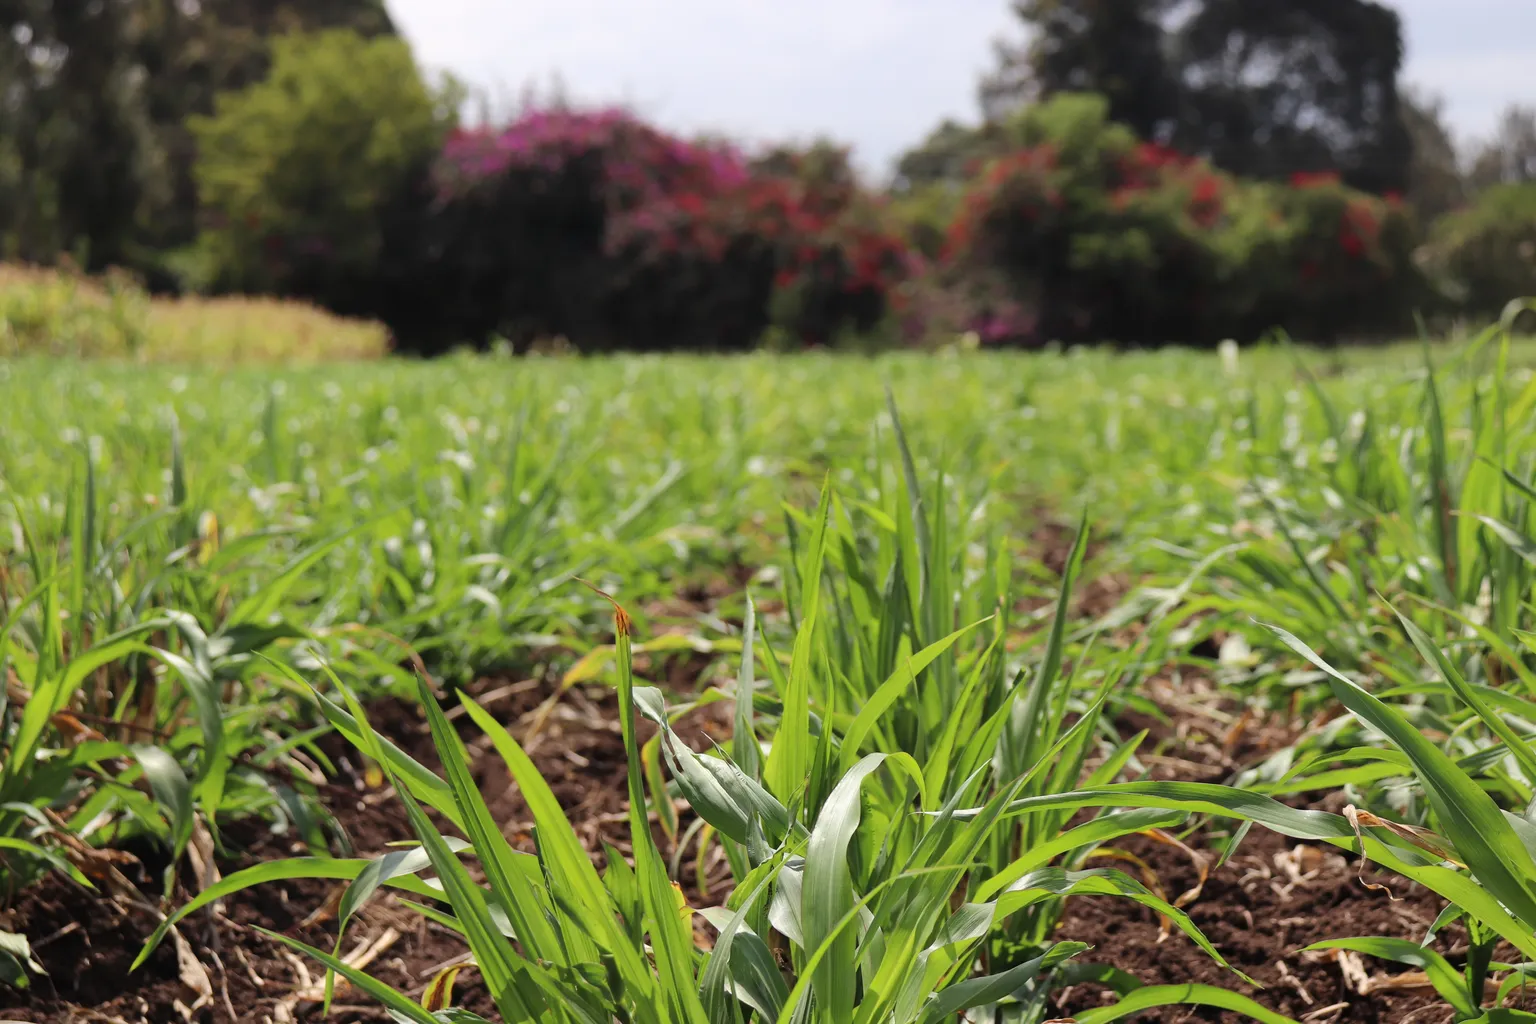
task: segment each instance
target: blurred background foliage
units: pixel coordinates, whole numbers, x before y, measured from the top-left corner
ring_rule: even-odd
[[[1151,344],[1251,340],[1276,327],[1320,343],[1401,336],[1420,317],[1439,324],[1496,314],[1510,298],[1536,291],[1536,110],[1512,107],[1491,139],[1459,152],[1437,99],[1402,86],[1403,26],[1391,7],[1368,0],[1298,0],[1264,6],[1227,0],[1015,0],[1021,43],[1000,42],[994,67],[979,84],[980,120],[944,122],[898,160],[888,183],[867,181],[833,139],[750,151],[724,140],[683,138],[628,111],[539,102],[497,118],[480,115],[463,85],[423,74],[379,0],[268,3],[240,0],[5,0],[0,6],[0,259],[126,273],[152,294],[252,294],[297,298],[347,316],[382,321],[398,349],[426,354],[503,340],[520,349],[557,337],[581,350],[918,344],[972,330],[982,343],[1040,345],[1054,340]]]

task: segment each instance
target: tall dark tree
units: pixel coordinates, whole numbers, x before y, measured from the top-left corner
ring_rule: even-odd
[[[212,112],[214,94],[258,81],[267,69],[269,39],[286,31],[344,27],[369,35],[395,31],[380,0],[0,0],[0,256],[50,262],[63,251],[78,254],[91,270],[115,263],[153,270],[154,250],[191,241],[196,229],[193,148],[184,124],[189,115]]]
[[[1172,127],[1178,111],[1178,84],[1175,66],[1170,63],[1164,21],[1176,4],[1175,0],[1014,0],[1014,11],[1029,29],[1030,37],[1023,45],[999,44],[999,69],[984,79],[981,89],[982,107],[989,120],[1000,116],[1021,104],[1062,92],[1096,92],[1108,99],[1110,118],[1133,128],[1142,138],[1162,139]]]
[[[1175,32],[1184,102],[1175,143],[1207,156],[1225,170],[1260,178],[1282,178],[1300,172],[1336,171],[1352,186],[1379,193],[1407,188],[1412,146],[1400,107],[1397,79],[1403,58],[1402,26],[1396,13],[1374,0],[1289,0],[1255,3],[1250,0],[1201,0]]]
[[[154,192],[159,160],[144,107],[145,76],[129,56],[134,28],[132,6],[123,0],[8,0],[0,5],[0,236],[5,256],[32,260],[51,259],[62,250],[74,253],[91,266],[121,260]]]
[[[981,92],[984,111],[990,119],[1013,105],[1067,91],[1097,92],[1108,99],[1111,118],[1134,129],[1141,138],[1171,143],[1208,158],[1225,170],[1251,177],[1282,179],[1298,172],[1338,171],[1348,183],[1379,193],[1407,188],[1412,147],[1398,97],[1397,76],[1404,58],[1400,22],[1393,10],[1371,0],[1017,0],[1013,7],[1030,34],[1026,45],[1000,47],[1000,68],[984,80]]]

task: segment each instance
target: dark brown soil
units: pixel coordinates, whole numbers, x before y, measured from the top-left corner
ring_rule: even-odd
[[[1419,940],[1440,906],[1437,897],[1401,879],[1367,876],[1390,887],[1392,896],[1362,884],[1357,865],[1330,848],[1310,847],[1255,829],[1228,863],[1213,873],[1188,913],[1233,965],[1267,986],[1257,991],[1214,963],[1180,933],[1167,934],[1156,915],[1124,900],[1082,899],[1071,902],[1056,937],[1093,944],[1083,961],[1111,963],[1150,985],[1197,982],[1238,990],[1291,1017],[1322,1022],[1435,1022],[1447,1019],[1431,992],[1390,987],[1402,972],[1389,964],[1299,954],[1299,947],[1330,936],[1385,935]],[[130,901],[155,902],[132,892],[103,897],[54,876],[29,890],[0,919],[0,926],[29,934],[48,973],[23,993],[0,988],[0,1020],[121,1024],[275,1024],[321,1020],[313,988],[322,975],[314,966],[251,929],[259,925],[328,949],[335,940],[335,922],[322,912],[341,887],[320,880],[274,883],[228,898],[218,916],[196,918],[181,929],[213,981],[213,1000],[195,1008],[196,993],[179,979],[176,953],[168,941],[137,973],[126,970],[154,921]],[[596,687],[557,692],[547,680],[486,679],[469,690],[523,741],[595,859],[606,841],[627,852],[625,760],[612,691]],[[1150,729],[1143,762],[1154,777],[1211,780],[1265,755],[1294,736],[1293,723],[1247,716],[1226,702],[1196,674],[1150,681],[1143,692],[1167,714],[1124,713],[1118,723],[1125,730]],[[423,920],[388,896],[376,897],[351,926],[344,949],[377,944],[370,972],[416,998],[439,969],[465,951],[457,936]],[[371,787],[356,757],[339,740],[326,747],[339,771],[326,799],[359,855],[374,855],[411,832],[391,793]],[[526,805],[495,753],[472,727],[464,727],[474,775],[493,813],[515,845],[530,848]],[[1193,888],[1197,872],[1188,852],[1137,836],[1120,845],[1148,866],[1150,879],[1170,895]],[[373,726],[429,766],[437,765],[421,712],[410,702],[385,700],[371,707]],[[249,822],[228,827],[223,872],[294,853],[292,840]],[[730,882],[723,863],[706,863],[701,893],[691,855],[683,857],[685,890],[695,907],[720,902]],[[719,703],[687,719],[678,731],[701,747],[728,734],[729,704]],[[699,658],[673,655],[646,665],[649,676],[690,686],[702,671]],[[343,989],[332,1008],[334,1021],[386,1021],[384,1013]],[[1244,1018],[1212,1010],[1172,1008],[1142,1014],[1141,1021],[1236,1021]],[[1060,1016],[1104,1004],[1108,993],[1085,984],[1061,994]],[[495,1019],[476,977],[466,970],[455,987],[459,1003]],[[688,617],[688,607],[648,609],[653,626]],[[1202,849],[1210,837],[1198,833],[1189,844]],[[672,842],[653,826],[665,854]]]
[[[328,950],[336,938],[334,921],[315,914],[336,891],[331,882],[306,880],[272,883],[228,898],[216,919],[194,918],[180,929],[208,972],[214,993],[212,1002],[197,1006],[197,993],[179,979],[176,952],[167,940],[141,969],[129,974],[130,965],[155,922],[147,912],[129,905],[127,897],[88,892],[56,875],[29,890],[12,912],[10,926],[34,937],[35,954],[49,972],[25,992],[0,990],[0,1018],[45,1024],[72,1022],[171,1024],[182,1021],[222,1024],[320,1020],[319,1003],[294,995],[322,979],[322,971],[251,929],[255,926],[268,928]],[[374,900],[350,926],[345,949],[378,941],[383,948],[369,969],[386,982],[418,994],[437,965],[462,953],[463,945],[454,935],[421,919],[387,897]],[[286,843],[266,834],[252,835],[246,852],[223,865],[225,872],[289,854]],[[335,1021],[386,1021],[383,1012],[341,989],[333,1007]],[[470,984],[461,988],[471,1009],[489,1010]]]
[[[213,1001],[194,1008],[198,994],[179,979],[177,956],[169,940],[135,973],[127,970],[155,921],[145,908],[156,900],[141,893],[94,894],[56,875],[27,890],[0,920],[0,926],[32,937],[38,959],[49,972],[24,992],[0,988],[0,1019],[45,1024],[97,1022],[104,1024],[274,1024],[322,1020],[318,1001],[294,998],[296,990],[315,989],[324,974],[315,965],[251,929],[257,925],[329,950],[335,939],[335,920],[324,910],[340,894],[341,884],[306,880],[271,883],[229,897],[216,919],[196,918],[180,929],[208,970],[214,991]],[[547,682],[482,679],[470,690],[519,737],[597,861],[604,841],[628,852],[625,757],[612,690],[576,687],[559,694]],[[380,944],[369,973],[417,998],[440,967],[465,953],[462,940],[384,895],[375,897],[349,927],[344,949]],[[327,789],[327,804],[347,834],[357,856],[373,856],[412,834],[404,814],[388,789],[369,788],[357,760],[345,743],[333,737],[324,745],[338,767],[337,781]],[[527,807],[498,756],[470,725],[462,730],[471,754],[472,770],[493,814],[515,846],[532,850]],[[422,762],[436,769],[435,753],[420,708],[400,700],[383,700],[369,707],[372,725]],[[219,865],[225,874],[257,862],[305,852],[254,822],[230,826],[224,839],[233,852]],[[729,874],[723,864],[707,864],[710,893],[699,893],[692,856],[684,858],[686,891],[696,906],[723,898]],[[385,1021],[390,1018],[366,999],[339,989],[329,1021]],[[493,1009],[472,971],[465,971],[454,986],[458,1003],[494,1019]],[[691,741],[720,731],[721,704],[684,720],[678,731]],[[672,843],[656,828],[664,853]]]
[[[1187,908],[1193,921],[1233,965],[1266,987],[1257,991],[1217,964],[1176,930],[1167,935],[1156,914],[1127,901],[1096,897],[1069,901],[1057,938],[1088,942],[1095,947],[1081,959],[1114,964],[1148,984],[1202,983],[1243,992],[1269,1008],[1299,1019],[1311,1014],[1316,1021],[1398,1022],[1422,1009],[1425,1022],[1444,1020],[1431,1010],[1439,1001],[1425,989],[1374,991],[1383,979],[1404,973],[1400,967],[1367,959],[1357,962],[1371,979],[1364,996],[1334,955],[1298,953],[1302,947],[1327,938],[1382,935],[1420,940],[1444,903],[1436,895],[1400,878],[1368,871],[1366,879],[1391,891],[1372,891],[1360,880],[1359,865],[1331,847],[1311,846],[1256,828],[1224,866],[1212,873],[1199,898]],[[1149,866],[1165,893],[1176,895],[1195,886],[1198,874],[1189,856],[1176,848],[1139,837],[1121,845]],[[1145,1022],[1242,1021],[1250,1018],[1208,1008],[1171,1007],[1134,1018]],[[1113,994],[1095,986],[1083,986],[1063,993],[1059,1006],[1063,1015],[1113,1001]]]
[[[1445,902],[1437,895],[1397,875],[1361,868],[1360,861],[1331,846],[1306,844],[1255,827],[1225,864],[1213,871],[1186,912],[1233,966],[1261,984],[1256,989],[1217,963],[1151,911],[1124,900],[1097,897],[1070,900],[1055,938],[1086,942],[1095,947],[1079,959],[1127,970],[1147,985],[1206,984],[1244,993],[1270,1009],[1307,1022],[1340,1022],[1448,1024],[1452,1013],[1430,989],[1412,984],[1414,973],[1389,962],[1333,953],[1300,953],[1301,949],[1320,940],[1362,936],[1386,936],[1421,941]],[[1196,671],[1150,680],[1143,691],[1162,713],[1122,712],[1116,724],[1123,735],[1148,730],[1139,757],[1151,778],[1217,782],[1293,741],[1300,725],[1281,716],[1242,712]],[[1170,898],[1193,889],[1200,879],[1192,857],[1175,846],[1138,836],[1117,845],[1149,868],[1148,882]],[[1200,1007],[1168,1007],[1131,1018],[1143,1022],[1237,1022],[1251,1019],[1232,1012]],[[1062,993],[1056,1009],[1063,1017],[1114,1001],[1115,995],[1103,986],[1084,985]],[[1198,833],[1186,842],[1214,863],[1231,825],[1217,822],[1212,834]],[[1434,947],[1455,963],[1465,951],[1465,932],[1455,927],[1444,930]],[[1342,794],[1322,795],[1295,805],[1341,812]]]

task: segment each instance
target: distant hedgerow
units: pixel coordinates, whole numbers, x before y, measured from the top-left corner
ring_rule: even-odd
[[[731,146],[670,136],[619,110],[536,110],[504,128],[458,131],[449,137],[432,173],[428,275],[449,313],[442,339],[447,343],[503,335],[517,344],[552,335],[566,336],[583,349],[742,348],[753,346],[772,321],[806,341],[826,341],[847,325],[866,329],[885,316],[892,290],[912,264],[900,235],[884,226],[879,208],[849,178],[836,188],[814,178],[803,155],[784,150],[753,163]]]

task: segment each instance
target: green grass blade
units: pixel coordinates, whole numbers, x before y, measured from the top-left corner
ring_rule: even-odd
[[[1084,871],[1070,871],[1057,867],[1047,867],[1031,872],[1008,887],[997,899],[996,920],[1001,921],[1021,909],[1052,897],[1063,898],[1081,895],[1119,897],[1143,905],[1169,920],[1219,965],[1231,971],[1248,984],[1258,984],[1228,962],[1185,912],[1158,896],[1141,883],[1116,869],[1095,869]]]
[[[493,819],[469,770],[468,756],[461,741],[439,706],[425,680],[418,678],[418,696],[426,711],[431,734],[466,829],[466,833],[477,854],[491,889],[510,918],[513,928],[527,955],[534,959],[564,966],[566,962],[565,952],[549,923],[547,907],[525,875],[514,862],[516,854]]]
[[[338,905],[337,916],[340,923],[339,931],[344,930],[348,921],[360,909],[379,887],[395,880],[416,874],[430,866],[430,858],[420,845],[406,849],[392,850],[368,861],[344,891]],[[457,853],[469,846],[462,841],[445,837],[450,847]]]
[[[1106,813],[1063,833],[1055,839],[1031,849],[976,889],[976,899],[983,901],[991,899],[1031,871],[1046,865],[1056,857],[1083,848],[1100,844],[1109,840],[1154,829],[1175,827],[1187,819],[1187,813],[1163,808],[1143,808]]]
[[[1351,711],[1384,734],[1413,761],[1415,773],[1425,790],[1447,837],[1478,880],[1519,919],[1536,929],[1536,899],[1531,888],[1536,881],[1536,864],[1490,796],[1400,714],[1330,666],[1302,642],[1284,630],[1271,626],[1282,642],[1328,675],[1337,698]]]
[[[203,744],[196,774],[197,782],[207,777],[224,757],[224,713],[220,699],[219,686],[209,671],[206,661],[201,665],[195,660],[188,660],[173,652],[160,648],[152,648],[155,657],[174,670],[180,677],[197,713],[197,718],[203,734]],[[217,806],[217,794],[214,794],[213,806]]]
[[[615,604],[615,628],[620,718],[628,765],[629,814],[636,875],[650,927],[659,987],[667,1008],[668,1020],[677,1024],[707,1024],[694,977],[694,952],[691,928],[680,912],[681,893],[673,887],[648,826],[639,746],[635,728],[635,710],[630,623],[627,614]],[[815,573],[819,584],[819,558]]]
[[[947,651],[964,635],[990,619],[988,616],[939,639],[903,661],[880,686],[860,710],[845,733],[842,745],[843,770],[848,771],[859,756],[859,749],[869,734],[925,668]]]
[[[0,770],[0,792],[22,772],[30,769],[37,745],[51,717],[65,707],[84,679],[99,668],[146,649],[133,638],[165,623],[156,621],[140,624],[122,632],[72,659],[64,670],[45,677],[36,684],[31,698],[23,709],[4,766]],[[40,658],[39,671],[44,667]]]
[[[375,517],[334,533],[303,551],[255,593],[241,601],[229,614],[225,624],[232,626],[250,623],[262,626],[278,611],[290,590],[302,579],[304,575],[340,543],[349,537],[372,526],[379,517]]]
[[[500,1013],[511,1021],[536,1020],[543,1008],[542,995],[527,982],[529,967],[502,936],[492,917],[484,893],[472,880],[447,843],[405,788],[398,787],[400,797],[418,839],[427,853],[443,887],[444,895],[464,928],[467,941]]]
[[[1072,591],[1086,552],[1088,529],[1085,515],[1080,522],[1074,542],[1063,570],[1054,616],[1043,656],[1025,700],[1021,703],[1015,702],[998,750],[999,773],[1002,778],[1012,779],[1029,770],[1039,752],[1054,742],[1060,724],[1049,715],[1061,667]]]
[[[1345,850],[1360,850],[1360,838],[1344,817],[1320,811],[1295,809],[1272,798],[1246,790],[1206,783],[1135,782],[1019,798],[1009,805],[1010,815],[1089,807],[1155,807],[1248,820],[1293,838],[1330,844]],[[1513,917],[1489,891],[1463,872],[1437,866],[1422,853],[1386,843],[1368,828],[1363,831],[1365,855],[1386,869],[1403,875],[1467,910],[1531,958],[1536,960],[1536,938],[1528,927]],[[956,820],[968,820],[984,813],[982,807],[955,811]]]
[[[440,778],[385,738],[376,737],[377,749],[390,770],[409,790],[413,796],[458,826],[459,812],[450,787]],[[353,744],[363,750],[363,734],[355,717],[323,695],[316,693],[315,698],[323,717]],[[270,663],[292,674],[292,669],[275,662]],[[299,679],[294,672],[291,677]]]
[[[1450,474],[1446,427],[1435,369],[1426,343],[1424,354],[1426,372],[1425,376],[1424,401],[1426,412],[1423,429],[1429,441],[1429,473],[1431,520],[1431,529],[1448,592],[1461,598],[1459,560],[1456,548],[1457,531],[1452,521],[1453,512],[1457,505]]]
[[[372,862],[362,859],[336,859],[311,857],[264,862],[234,873],[209,886],[162,921],[148,939],[129,969],[136,969],[143,964],[173,926],[187,916],[219,900],[253,886],[268,882],[295,879],[317,879],[354,880]]]
[[[715,1022],[731,1020],[735,1008],[732,1004],[733,994],[726,991],[728,981],[735,997],[747,1003],[765,1020],[778,1018],[789,993],[777,960],[768,947],[747,922],[760,896],[767,891],[777,875],[776,871],[765,875],[748,890],[739,908],[719,930],[717,939],[700,981],[700,993],[708,1020]]]
[[[699,755],[680,741],[669,724],[660,691],[651,687],[638,687],[634,696],[636,708],[659,727],[658,737],[674,779],[696,813],[722,834],[740,844],[747,844],[755,827],[765,823],[775,841],[789,830],[788,810],[767,791],[733,764],[721,758]]]
[[[1436,668],[1441,678],[1460,700],[1473,710],[1489,729],[1506,744],[1508,750],[1524,770],[1528,782],[1536,783],[1536,751],[1532,750],[1527,739],[1516,733],[1494,709],[1484,701],[1475,688],[1469,685],[1442,650],[1413,622],[1394,607],[1394,612],[1413,645],[1426,662]]]
[[[801,910],[806,946],[815,949],[832,936],[839,920],[856,904],[848,862],[848,847],[860,819],[860,789],[863,781],[887,759],[885,754],[871,754],[864,758],[842,777],[823,805],[807,846]],[[826,963],[818,968],[812,983],[819,1009],[830,1021],[850,1020],[855,997],[856,973],[854,953],[855,935],[845,933],[836,937]]]
[[[1491,516],[1478,514],[1475,518],[1480,521],[1523,560],[1536,567],[1536,542],[1515,528]]]
[[[1265,1008],[1250,997],[1209,985],[1190,983],[1191,984],[1150,986],[1137,989],[1114,1004],[1079,1013],[1076,1017],[1077,1024],[1106,1024],[1149,1010],[1165,1006],[1205,1006],[1228,1010],[1244,1015],[1263,1024],[1299,1024],[1295,1020]]]
[[[735,693],[735,722],[732,739],[732,759],[739,769],[754,780],[761,780],[761,751],[756,738],[753,709],[754,679],[754,642],[756,618],[754,602],[748,594],[742,631],[742,651]]]
[[[1441,955],[1433,949],[1411,941],[1387,937],[1360,937],[1321,941],[1305,947],[1301,952],[1335,949],[1352,951],[1422,969],[1437,993],[1456,1010],[1459,1019],[1478,1016],[1480,1009],[1480,999],[1475,1002],[1470,999],[1463,976]]]
[[[949,986],[932,997],[925,1008],[920,1024],[943,1024],[956,1014],[975,1007],[997,1002],[1011,995],[1036,978],[1041,972],[1057,966],[1089,948],[1087,944],[1076,942],[1062,942],[1055,944],[1044,954],[997,974],[972,978]]]
[[[132,749],[157,802],[164,811],[170,824],[173,838],[173,857],[178,860],[191,836],[193,825],[193,811],[191,785],[181,767],[169,753],[159,747],[135,744]]]
[[[10,850],[40,860],[86,889],[96,888],[77,867],[59,854],[30,842],[10,836],[0,836],[0,850]]]
[[[368,721],[363,706],[339,678],[326,671],[348,706],[359,735],[359,749],[375,759],[396,790],[412,828],[435,869],[445,897],[464,928],[467,941],[500,1013],[513,1021],[534,1020],[543,1009],[543,994],[535,987],[526,962],[501,935],[482,890],[474,883],[443,835],[433,825],[407,787],[401,784],[394,774],[381,743]]]
[[[488,736],[519,788],[536,824],[541,859],[547,863],[551,894],[563,914],[574,918],[576,927],[562,930],[575,949],[588,948],[595,957],[599,950],[614,958],[626,989],[641,1006],[651,1006],[655,997],[655,982],[640,953],[631,946],[612,915],[608,891],[552,791],[524,750],[499,722],[474,701],[466,698],[462,705],[471,719]],[[653,1006],[647,1013],[659,1014]]]
[[[346,979],[360,991],[375,999],[397,1017],[413,1024],[443,1024],[440,1019],[413,1000],[384,983],[349,965],[337,957],[295,939],[258,926],[253,926],[254,930],[268,937],[310,957]],[[512,1019],[519,1022],[533,1020],[532,1016]]]
[[[915,597],[917,608],[927,608],[930,585],[929,572],[932,562],[932,541],[914,461],[891,389],[886,385],[886,405],[891,418],[900,457],[903,484],[909,507],[903,511],[910,519],[915,538],[915,567],[918,573],[919,583]],[[914,567],[909,563],[909,571]]]
[[[783,701],[783,713],[767,759],[764,775],[770,789],[784,804],[793,804],[805,784],[811,756],[809,719],[815,643],[818,632],[818,613],[832,489],[829,476],[823,487],[815,519],[815,528],[806,553],[806,568],[802,574],[801,619],[795,638]]]

